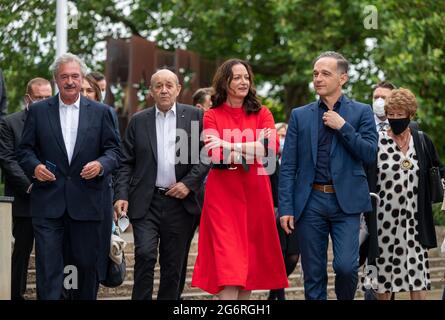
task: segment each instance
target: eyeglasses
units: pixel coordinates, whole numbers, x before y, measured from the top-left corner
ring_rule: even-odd
[[[48,96],[31,96],[30,94],[26,94],[26,95],[32,104],[33,103],[52,97],[50,95]]]

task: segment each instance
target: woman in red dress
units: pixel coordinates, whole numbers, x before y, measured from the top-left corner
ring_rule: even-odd
[[[215,93],[213,97],[213,107],[204,114],[204,136],[212,167],[207,178],[204,202],[199,231],[198,254],[192,280],[192,286],[200,288],[212,294],[218,294],[219,299],[248,299],[252,290],[286,288],[288,283],[275,222],[274,209],[269,178],[262,160],[267,155],[268,163],[274,166],[275,153],[278,148],[273,117],[270,111],[260,103],[253,85],[253,76],[250,66],[242,60],[232,59],[223,63],[216,72],[213,82]]]

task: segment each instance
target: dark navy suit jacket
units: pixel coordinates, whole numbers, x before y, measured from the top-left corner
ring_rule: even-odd
[[[340,114],[346,122],[340,130],[333,137],[330,153],[330,169],[338,203],[343,212],[347,214],[355,214],[372,210],[366,175],[362,164],[371,163],[375,160],[377,149],[377,134],[373,114],[370,106],[351,100],[344,95],[341,101]],[[279,181],[279,210],[280,216],[287,215],[292,215],[298,220],[302,213],[311,192],[314,179],[317,160],[318,132],[318,103],[314,102],[302,107],[295,108],[292,112],[287,132],[282,158]]]
[[[107,178],[112,171],[118,167],[120,158],[119,139],[114,126],[112,112],[109,107],[81,96],[80,101],[78,132],[71,163],[69,164],[60,124],[59,107],[59,97],[58,95],[34,104],[30,108],[18,153],[19,162],[29,178],[33,176],[35,167],[39,164],[49,161],[56,165],[56,182],[43,182],[33,179],[33,187],[31,193],[31,213],[32,217],[55,218],[61,217],[67,211],[71,218],[78,220],[91,221],[103,220],[103,206],[104,188],[109,188]],[[103,174],[89,180],[84,179],[79,175],[84,165],[93,160],[99,161],[103,167]]]

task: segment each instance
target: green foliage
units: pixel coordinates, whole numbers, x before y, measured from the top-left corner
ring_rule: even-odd
[[[418,98],[419,106],[418,115],[422,127],[433,139],[441,156],[445,157],[445,143],[442,139],[445,116],[445,99],[441,96],[445,83],[445,20],[443,14],[445,10],[445,0],[375,0],[371,2],[366,0],[247,0],[243,1],[179,0],[162,1],[152,0],[99,0],[83,1],[69,1],[71,15],[78,14],[77,29],[69,29],[69,50],[82,56],[93,70],[103,70],[103,55],[104,41],[109,37],[128,37],[133,34],[154,40],[165,49],[186,48],[197,52],[204,57],[221,60],[231,57],[244,58],[252,64],[258,85],[269,83],[274,89],[269,96],[276,104],[266,99],[278,121],[288,117],[292,108],[312,101],[315,97],[309,86],[312,79],[312,61],[320,53],[327,50],[335,50],[344,54],[355,67],[345,92],[354,99],[370,103],[371,86],[383,77],[399,86],[410,88]],[[48,69],[55,55],[55,0],[0,0],[0,67],[4,70],[10,103],[9,111],[17,110],[28,80],[37,76],[50,77]],[[377,29],[368,29],[363,26],[367,13],[363,10],[371,4],[377,8]]]
[[[284,122],[286,121],[284,104],[282,104],[276,100],[268,98],[263,98],[262,101],[263,105],[265,105],[272,113],[274,117],[275,123]]]
[[[441,206],[441,204],[436,204],[434,205],[433,206],[433,212],[434,224],[437,225],[445,225],[445,214],[444,212],[440,210]]]
[[[380,20],[381,31],[376,34],[377,42],[377,47],[373,52],[372,56],[376,63],[385,72],[385,76],[399,86],[412,90],[418,99],[419,108],[417,112],[422,129],[431,136],[441,156],[445,159],[445,144],[443,140],[443,131],[445,116],[445,100],[442,93],[445,83],[445,61],[444,57],[445,43],[445,20],[443,14],[445,7],[445,2],[432,0],[422,1],[413,1],[382,1]]]

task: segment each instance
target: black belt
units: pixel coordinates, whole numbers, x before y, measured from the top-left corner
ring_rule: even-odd
[[[228,164],[222,163],[216,164],[218,163],[212,163],[211,166],[212,169],[225,170],[235,170],[239,167],[233,164]],[[245,172],[249,171],[249,166],[247,163],[245,158],[243,157],[241,157],[241,165]]]
[[[169,191],[169,189],[167,188],[159,187],[155,187],[154,192],[158,194],[166,196],[165,195],[165,193]]]

